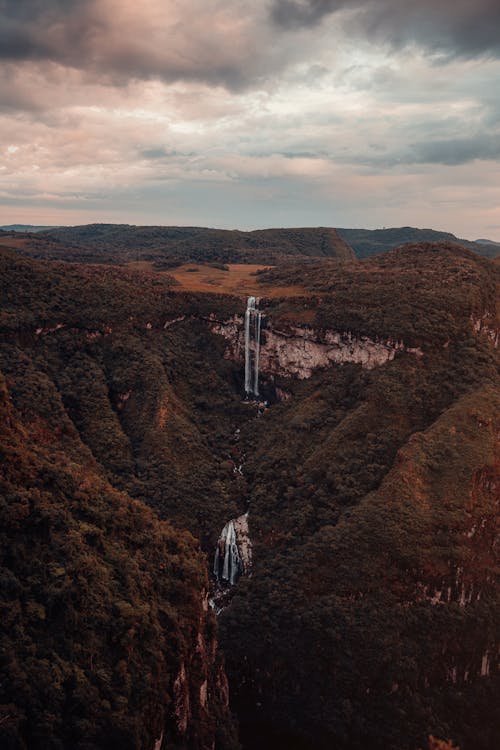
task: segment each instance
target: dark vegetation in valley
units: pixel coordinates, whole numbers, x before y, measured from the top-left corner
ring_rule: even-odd
[[[210,313],[223,320],[243,311],[244,300],[228,296],[178,293],[168,277],[89,265],[36,261],[0,250],[2,411],[3,506],[2,573],[4,580],[2,666],[9,691],[1,695],[0,738],[7,748],[150,748],[166,725],[170,747],[195,748],[236,748],[232,719],[226,707],[221,657],[214,653],[215,623],[202,609],[207,561],[222,525],[250,505],[250,530],[254,545],[254,575],[240,580],[218,622],[232,700],[245,750],[286,747],[292,750],[412,750],[426,746],[428,735],[451,737],[464,750],[493,750],[499,730],[495,710],[499,684],[495,666],[500,610],[495,581],[495,515],[498,511],[500,401],[497,353],[490,337],[498,327],[498,266],[448,243],[411,246],[359,263],[338,264],[327,259],[283,264],[258,276],[264,298],[269,285],[306,287],[308,296],[262,301],[270,323],[282,329],[297,323],[379,339],[400,339],[424,353],[399,352],[393,361],[369,371],[353,364],[330,367],[301,382],[279,375],[272,382],[292,396],[256,417],[256,407],[241,401],[242,364],[224,358],[225,340],[210,332]],[[183,662],[190,696],[190,730],[183,733],[179,717],[187,714],[185,695],[174,688]],[[198,696],[206,678],[208,702],[204,708]],[[207,651],[195,650],[201,626]],[[233,470],[244,458],[244,478]]]
[[[204,316],[204,303],[181,295],[173,300],[168,282],[106,269],[39,264],[4,251],[0,256],[2,287],[0,366],[2,373],[2,481],[2,637],[1,746],[8,748],[151,748],[165,727],[164,739],[173,747],[205,748],[216,738],[219,747],[237,747],[232,722],[226,703],[226,689],[221,657],[216,652],[214,616],[206,612],[207,565],[195,538],[182,529],[190,528],[200,539],[212,533],[211,546],[222,523],[235,507],[223,486],[227,473],[220,470],[222,447],[212,448],[217,435],[229,433],[230,407],[217,427],[204,416],[203,391],[228,392],[222,376],[205,381],[206,361],[216,357],[217,348],[206,334],[202,350],[198,349],[200,323],[186,332],[168,336],[163,323],[178,314],[180,299],[184,313]],[[207,302],[209,309],[234,310],[234,301]],[[205,683],[209,704],[200,706],[200,691]],[[173,524],[161,523],[146,502]],[[196,380],[196,393],[190,392],[192,378]]]
[[[493,577],[499,478],[498,416],[500,412],[498,358],[485,331],[479,336],[472,334],[471,317],[498,332],[498,280],[490,263],[454,246],[423,245],[394,251],[363,265],[325,271],[325,265],[310,265],[301,282],[319,295],[307,305],[316,312],[310,326],[353,331],[359,336],[400,339],[423,350],[423,358],[403,353],[392,362],[368,372],[353,364],[329,369],[307,381],[287,384],[293,398],[269,411],[257,427],[247,425],[244,436],[249,449],[246,473],[252,496],[251,527],[256,546],[254,576],[239,585],[230,608],[221,615],[222,636],[234,701],[248,748],[284,746],[294,748],[415,748],[422,726],[440,736],[454,736],[462,748],[494,748],[499,727],[491,712],[499,682],[478,677],[485,654],[495,654],[498,644],[499,601]],[[264,282],[293,283],[300,271],[298,266],[262,273]],[[271,314],[294,319],[290,301],[283,301]],[[441,605],[431,601],[440,591]]]

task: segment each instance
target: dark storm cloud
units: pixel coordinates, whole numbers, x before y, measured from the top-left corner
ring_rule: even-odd
[[[435,52],[441,52],[449,55],[470,57],[478,55],[500,56],[500,0],[406,0],[273,0],[271,15],[277,27],[288,29],[315,26],[328,16],[334,16],[340,11],[352,11],[346,21],[348,29],[360,33],[369,40],[384,41],[398,48],[414,42]]]
[[[50,60],[60,62],[67,60],[77,60],[83,55],[96,20],[92,18],[91,3],[84,0],[3,0],[0,3],[0,57],[9,61],[30,60]]]
[[[261,75],[276,57],[272,49],[265,55],[256,55],[255,32],[266,25],[266,13],[259,14],[259,2],[247,14],[241,13],[241,4],[236,0],[209,0],[202,4],[194,0],[178,3],[165,0],[146,0],[141,4],[131,0],[17,0],[0,0],[0,60],[11,62],[50,62],[81,70],[91,76],[106,78],[115,83],[133,78],[140,79],[158,78],[165,81],[196,80],[238,88]]]
[[[140,5],[134,0],[0,0],[0,60],[13,64],[33,63],[39,65],[50,63],[77,70],[90,79],[122,84],[132,79],[145,80],[155,78],[165,81],[198,81],[235,90],[247,88],[282,71],[295,61],[313,54],[315,29],[325,18],[338,19],[342,33],[359,34],[371,41],[389,43],[398,47],[414,42],[431,50],[453,56],[500,55],[500,0],[326,0],[269,0],[232,0],[185,0],[181,3],[170,0],[144,0]],[[299,44],[295,44],[291,29],[305,32]]]
[[[167,158],[170,156],[175,156],[177,152],[173,151],[169,151],[162,147],[156,147],[152,148],[145,149],[140,152],[140,156],[146,159],[151,160],[159,160]]]

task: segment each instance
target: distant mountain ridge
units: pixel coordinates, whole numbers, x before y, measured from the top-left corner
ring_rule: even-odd
[[[500,255],[500,243],[484,239],[473,241],[459,238],[448,232],[410,227],[376,229],[330,228],[326,227],[306,228],[276,228],[248,231],[178,226],[140,226],[125,224],[91,224],[79,226],[35,227],[22,225],[0,228],[0,234],[5,231],[17,234],[13,246],[30,257],[81,262],[124,264],[135,261],[151,262],[158,271],[189,262],[262,263],[275,265],[299,257],[328,258],[351,260],[367,258],[403,245],[427,242],[451,242],[471,250],[479,255],[494,258]]]
[[[499,246],[500,248],[500,242],[497,242],[492,240],[481,238],[483,239],[477,239],[476,238],[475,243],[483,245],[488,245]]]
[[[4,225],[0,226],[0,230],[8,232],[12,231],[19,232],[38,232],[50,229],[56,228],[60,225],[39,225],[17,224],[12,224],[10,225]]]
[[[162,246],[166,249],[182,255],[192,255],[196,252],[195,245],[201,245],[214,254],[236,254],[244,252],[257,257],[263,254],[309,255],[317,257],[336,257],[344,259],[353,259],[354,255],[350,247],[337,234],[335,229],[327,228],[268,229],[247,232],[238,230],[225,230],[196,227],[179,227],[108,225],[91,225],[72,228],[68,236],[79,244],[97,246],[112,241],[126,248],[132,244],[143,249],[156,249]],[[49,231],[50,238],[57,239],[66,237],[68,233],[65,228]]]
[[[410,243],[433,242],[453,242],[470,249],[479,254],[490,258],[500,254],[500,243],[496,243],[489,240],[483,240],[471,241],[459,238],[452,233],[430,229],[421,229],[407,226],[396,228],[386,228],[373,230],[361,229],[337,228],[337,232],[354,250],[358,258],[370,257],[402,245]]]
[[[36,238],[28,238],[22,250],[33,257],[84,262],[126,263],[138,260],[152,262],[158,270],[189,262],[256,263],[274,264],[286,258],[305,256],[355,260],[354,250],[331,228],[265,229],[248,232],[237,230],[225,230],[196,227],[174,227],[103,224],[92,224],[80,226],[55,228],[37,233]]]

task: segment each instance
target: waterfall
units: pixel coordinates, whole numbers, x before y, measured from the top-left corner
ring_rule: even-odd
[[[234,522],[231,520],[225,525],[218,542],[215,555],[214,566],[214,575],[217,579],[225,581],[233,585],[239,577],[243,571],[243,564],[239,553]]]
[[[259,377],[260,342],[261,328],[261,322],[262,314],[256,307],[256,297],[250,296],[247,301],[247,306],[245,314],[245,391],[247,395],[253,394],[258,397],[259,393],[258,381]]]
[[[245,391],[247,394],[251,392],[251,374],[252,369],[250,343],[251,325],[251,317],[252,311],[255,311],[255,297],[248,297],[246,312],[245,313]]]
[[[223,582],[234,585],[241,575],[250,575],[252,566],[252,545],[249,534],[248,512],[227,522],[220,535],[216,546],[213,571],[214,576],[218,583]]]
[[[256,311],[255,320],[255,348],[254,371],[254,393],[257,397],[259,394],[259,370],[260,348],[261,315],[261,311]]]

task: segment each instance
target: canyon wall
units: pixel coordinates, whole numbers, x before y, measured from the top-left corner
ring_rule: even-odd
[[[266,374],[303,379],[311,377],[314,371],[334,364],[355,363],[360,364],[368,370],[394,359],[397,352],[409,352],[418,357],[424,356],[420,348],[407,347],[402,341],[390,339],[372,339],[366,336],[355,336],[350,331],[319,330],[306,326],[289,326],[282,325],[278,328],[269,323],[262,329],[260,352],[260,371]],[[244,360],[244,339],[243,320],[239,315],[225,321],[219,321],[214,317],[210,319],[212,332],[223,336],[227,340],[226,357],[237,361]]]

